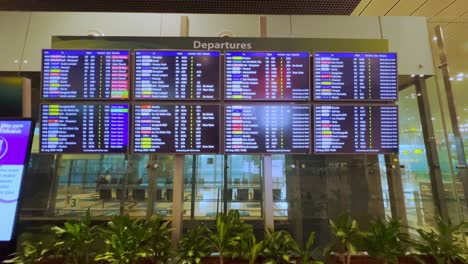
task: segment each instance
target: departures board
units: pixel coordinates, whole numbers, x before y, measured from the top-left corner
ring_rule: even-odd
[[[397,63],[397,55],[393,53],[316,52],[312,61],[308,52],[230,51],[136,50],[131,54],[128,50],[43,50],[42,65],[42,93],[40,141],[40,152],[59,154],[96,153],[260,154],[303,154],[312,153],[319,154],[398,153]]]
[[[249,104],[237,105],[225,105],[225,154],[254,154],[277,153],[309,153],[310,149],[310,109],[309,105],[291,105],[281,104],[255,105]]]
[[[77,100],[84,99],[88,100],[92,99],[109,100],[124,100],[129,99],[129,77],[130,73],[129,66],[129,60],[130,54],[129,50],[54,50],[46,49],[42,51],[42,99],[64,99]]]
[[[305,52],[225,52],[225,100],[237,100],[282,101],[308,101],[310,97],[310,66],[309,53]]]
[[[314,53],[314,100],[339,101],[347,100],[358,101],[397,101],[397,53]]]
[[[137,50],[135,53],[135,82],[134,86],[135,94],[135,99],[180,100],[218,100],[220,96],[220,52],[210,51],[169,51],[147,50]]]
[[[127,153],[128,148],[129,116],[129,104],[79,104],[73,103],[67,104],[61,103],[41,104],[40,143],[40,152],[45,153],[76,154],[81,153]]]
[[[314,153],[319,154],[343,154],[366,153],[398,153],[398,107],[395,105],[333,105],[316,105],[313,107],[314,123]]]
[[[180,104],[138,104],[134,106],[133,148],[133,153],[219,153],[219,131],[220,107],[214,104],[210,105]]]

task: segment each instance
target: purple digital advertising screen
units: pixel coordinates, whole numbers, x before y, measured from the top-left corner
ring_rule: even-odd
[[[24,166],[30,150],[30,145],[32,126],[32,120],[0,120],[0,211],[2,215],[0,218],[0,241],[10,241],[12,236],[14,226],[16,219],[16,215],[21,184],[24,172]]]

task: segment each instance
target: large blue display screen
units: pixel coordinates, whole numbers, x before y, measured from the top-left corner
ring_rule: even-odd
[[[396,101],[397,97],[398,87],[397,82],[398,78],[397,69],[397,55],[394,53],[314,53],[314,100],[338,101],[349,100],[355,101],[359,100],[368,101]]]
[[[45,153],[59,153],[63,154],[72,153],[127,153],[128,148],[129,104],[57,104],[45,104],[41,105],[41,125],[40,152]]]

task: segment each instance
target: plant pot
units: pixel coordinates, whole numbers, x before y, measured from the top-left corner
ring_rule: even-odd
[[[380,260],[369,256],[367,255],[352,255],[350,261],[350,263],[355,264],[381,264],[384,262]],[[327,263],[340,264],[345,264],[340,261],[339,257],[335,255],[330,255],[327,261]]]
[[[427,264],[437,264],[437,260],[434,257],[425,255],[410,255],[408,256],[403,256],[399,257],[399,261],[398,259],[399,264],[421,264],[421,262]],[[451,264],[465,264],[460,261],[451,261]]]
[[[220,264],[220,261],[218,256],[212,256],[208,257],[205,257],[201,262],[201,263],[206,264]],[[238,259],[224,258],[223,263],[224,264],[246,264],[249,262],[246,260]],[[260,263],[259,261],[258,263]]]
[[[46,258],[39,262],[39,264],[63,264],[65,263],[65,259],[63,258]]]

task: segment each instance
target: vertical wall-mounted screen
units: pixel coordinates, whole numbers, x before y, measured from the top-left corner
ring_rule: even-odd
[[[308,153],[310,149],[310,109],[309,105],[279,105],[275,104],[263,105],[225,105],[225,153],[230,154],[241,154],[284,153]]]
[[[130,54],[128,50],[53,50],[47,49],[42,51],[42,98],[47,99],[109,99],[122,100],[129,99],[129,56]]]
[[[220,52],[210,51],[168,51],[146,50],[137,50],[135,53],[135,99],[185,100],[217,100],[220,96]]]
[[[397,53],[325,53],[314,53],[314,100],[347,100],[386,101],[397,101],[397,81],[398,77],[397,72]]]
[[[128,144],[129,104],[60,104],[41,104],[40,152],[45,153],[60,153],[64,154],[71,153],[127,153]]]
[[[315,154],[354,153],[398,153],[398,107],[394,105],[316,105],[313,107],[314,117],[314,150]]]
[[[13,230],[16,219],[17,208],[21,184],[24,173],[24,165],[29,157],[31,136],[32,134],[33,125],[31,120],[0,120],[0,208],[1,215],[0,219],[0,241],[11,241]]]
[[[142,104],[135,105],[134,114],[133,145],[133,152],[138,153],[219,153],[219,112],[220,110],[218,105],[192,105],[188,104],[178,105],[163,105]]]
[[[309,100],[310,94],[310,66],[309,53],[305,52],[225,52],[225,100],[263,100],[268,101],[272,100],[305,101]]]

